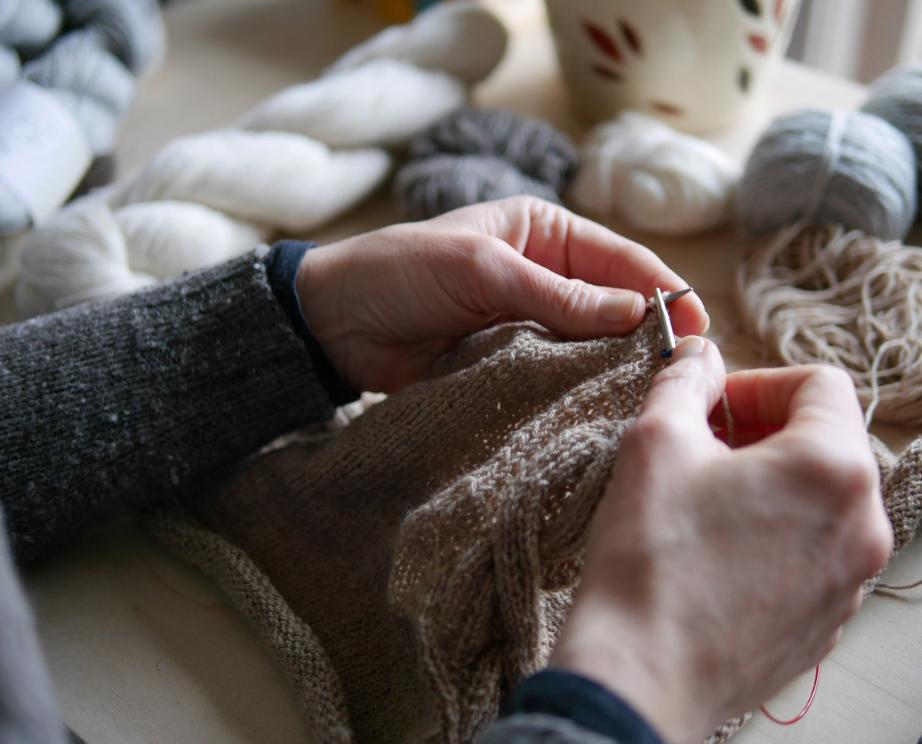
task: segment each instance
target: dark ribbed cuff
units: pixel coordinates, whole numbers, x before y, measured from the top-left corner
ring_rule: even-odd
[[[622,744],[663,744],[662,739],[638,713],[622,699],[601,685],[577,674],[559,669],[546,669],[524,680],[508,695],[501,706],[500,717],[505,717],[520,713],[535,713],[555,716],[567,719],[587,730],[611,738]]]
[[[304,318],[296,286],[297,271],[306,252],[319,244],[311,242],[288,240],[278,242],[273,246],[265,260],[268,281],[273,292],[289,318],[296,333],[305,343],[311,357],[316,374],[335,405],[339,406],[357,399],[360,394],[343,380],[326,355],[321,345],[310,329]]]

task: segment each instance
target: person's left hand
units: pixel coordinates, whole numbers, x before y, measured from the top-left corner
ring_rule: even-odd
[[[427,221],[393,226],[308,251],[298,269],[297,288],[305,320],[334,366],[355,389],[391,392],[425,377],[435,360],[463,337],[502,318],[534,320],[564,337],[580,339],[629,333],[639,324],[645,312],[645,299],[658,287],[672,292],[687,285],[651,251],[561,207],[530,197],[514,198],[462,208]],[[703,333],[709,319],[699,298],[690,293],[669,308],[678,336]]]

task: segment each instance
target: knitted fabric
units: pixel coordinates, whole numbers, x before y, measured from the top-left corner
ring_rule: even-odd
[[[248,616],[293,678],[319,742],[470,741],[485,731],[511,687],[547,663],[577,584],[588,523],[605,489],[623,433],[631,423],[661,362],[656,325],[650,317],[629,337],[577,342],[562,341],[531,325],[505,325],[482,332],[464,342],[430,379],[385,400],[344,428],[263,453],[220,482],[183,498],[190,515],[160,514],[154,531],[181,555],[216,578]],[[903,544],[918,526],[922,443],[917,443],[901,461],[887,454],[885,477],[888,500]],[[723,742],[745,722],[743,718],[722,726],[708,741]],[[510,737],[524,724],[517,720]]]
[[[504,325],[468,339],[429,381],[410,388],[372,408],[321,447],[300,442],[260,456],[222,484],[185,498],[186,505],[204,526],[241,548],[318,638],[342,686],[353,736],[359,741],[393,742],[412,740],[468,741],[496,715],[501,697],[511,686],[546,663],[576,583],[587,524],[606,483],[620,439],[641,401],[659,361],[657,330],[651,318],[635,336],[578,343],[558,341],[532,326]],[[192,549],[174,530],[160,530],[188,558],[202,566],[202,540]],[[331,727],[317,729],[318,741],[343,741]],[[305,705],[313,710],[317,698],[311,694]]]

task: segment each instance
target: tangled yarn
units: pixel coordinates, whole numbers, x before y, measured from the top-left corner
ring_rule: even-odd
[[[760,242],[742,264],[738,274],[738,301],[744,325],[774,358],[786,364],[827,363],[849,372],[866,412],[866,419],[915,426],[922,423],[922,251],[838,227],[810,228],[796,225]]]
[[[410,219],[425,219],[465,205],[521,194],[530,194],[557,203],[577,167],[578,157],[575,147],[567,137],[545,122],[521,116],[505,110],[462,108],[446,117],[413,140],[410,146],[410,161],[400,169],[395,179],[394,190],[399,210]]]
[[[780,117],[771,124],[756,145],[749,158],[738,190],[738,215],[744,228],[755,235],[781,229],[801,220],[816,225],[837,224],[888,240],[904,238],[913,221],[916,209],[916,166],[912,147],[906,137],[882,118],[862,112],[804,110]]]
[[[862,110],[885,120],[906,136],[912,145],[916,157],[917,169],[922,160],[922,66],[915,65],[890,70],[872,83],[867,102],[862,106]]]
[[[160,60],[166,39],[156,0],[4,0],[0,5],[0,88],[21,78],[50,92],[58,103],[72,114],[84,134],[94,156],[106,156],[113,151],[119,126],[134,97],[135,77]],[[30,214],[20,195],[0,180],[0,235],[15,234],[30,226]]]
[[[469,82],[445,71],[464,67],[458,56],[465,54],[478,61],[465,69],[487,71],[496,65],[504,50],[495,37],[506,34],[498,19],[472,2],[460,1],[430,10],[407,28],[387,31],[390,51],[401,60],[384,55],[376,38],[366,43],[371,51],[353,50],[357,64],[339,64],[317,80],[285,89],[245,114],[235,127],[180,138],[167,145],[135,177],[74,202],[23,240],[17,304],[25,317],[86,301],[127,292],[239,254],[275,231],[302,233],[324,223],[361,201],[388,176],[392,158],[386,147],[403,143],[466,102]],[[422,58],[415,26],[440,28],[439,15],[449,13],[453,19],[466,18],[463,28],[492,28],[483,46],[477,37],[444,50],[452,56],[440,60],[431,48]],[[401,46],[401,38],[417,45]]]
[[[730,157],[708,142],[676,131],[654,118],[628,110],[612,121],[596,126],[581,149],[582,164],[566,197],[580,210],[601,215],[616,214],[635,227],[655,233],[678,235],[692,234],[719,226],[729,220],[732,195],[741,169]]]

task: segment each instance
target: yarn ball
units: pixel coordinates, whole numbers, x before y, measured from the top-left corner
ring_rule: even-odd
[[[862,110],[885,120],[906,136],[912,144],[916,156],[917,168],[922,164],[922,66],[912,66],[892,69],[873,82],[869,90],[869,97]]]
[[[58,3],[47,0],[21,0],[0,4],[0,86],[21,79],[46,89],[76,119],[95,157],[107,156],[114,150],[118,129],[135,95],[135,78],[158,62],[165,46],[165,35],[158,4],[153,0],[68,0]],[[22,231],[30,225],[30,214],[17,192],[0,182],[0,236]]]
[[[558,203],[578,164],[578,153],[570,139],[545,122],[521,116],[505,110],[464,107],[447,116],[411,142],[409,150],[410,161],[398,171],[394,186],[396,201],[401,212],[410,219],[425,219],[462,206],[525,193]]]
[[[735,161],[715,146],[698,138],[678,132],[662,122],[638,112],[626,111],[616,118],[593,129],[582,149],[580,167],[567,195],[568,200],[579,210],[600,215],[616,215],[635,227],[654,233],[673,235],[687,235],[717,227],[729,220],[733,192],[740,175],[740,167]]]
[[[922,425],[922,333],[922,251],[895,241],[888,242],[837,226],[803,228],[797,224],[757,242],[740,267],[737,279],[737,297],[741,319],[752,338],[778,361],[788,365],[820,363],[833,365],[850,374],[867,419],[910,426]]]
[[[915,159],[910,141],[890,124],[874,115],[862,112],[803,110],[777,118],[763,134],[750,155],[738,189],[737,212],[742,226],[753,235],[771,232],[799,221],[815,225],[838,224],[884,239],[900,239],[906,235],[914,219],[916,207],[916,172]]]

